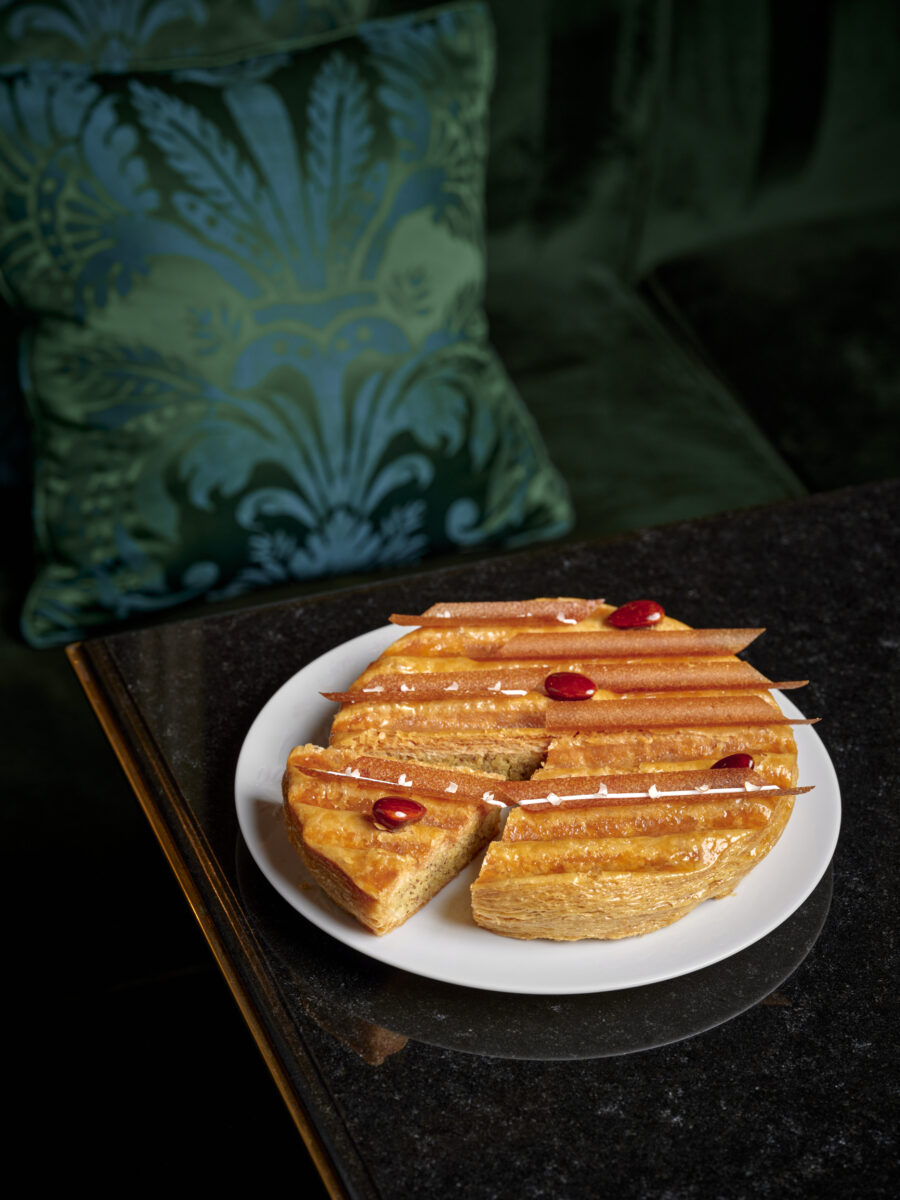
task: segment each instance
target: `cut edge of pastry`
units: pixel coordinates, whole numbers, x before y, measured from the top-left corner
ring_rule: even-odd
[[[482,929],[522,940],[550,939],[555,941],[614,940],[643,935],[673,924],[706,900],[726,899],[778,841],[793,811],[794,796],[780,796],[771,818],[763,829],[704,831],[709,844],[703,861],[680,870],[626,870],[555,872],[528,876],[530,895],[524,903],[521,877],[508,879],[495,872],[495,859],[514,843],[498,840],[489,846],[481,872],[471,887],[473,918]],[[649,895],[653,897],[652,908],[646,907]]]
[[[309,745],[292,749],[282,783],[284,820],[287,836],[315,882],[330,899],[379,937],[402,925],[463,870],[481,850],[501,832],[502,808],[486,804],[437,798],[431,793],[411,787],[404,793],[421,804],[426,812],[421,821],[400,832],[379,831],[371,820],[370,808],[380,791],[398,790],[361,785],[351,774],[343,774],[357,756],[351,752]],[[314,765],[314,773],[307,774],[303,768],[304,760]],[[335,771],[334,779],[323,778],[320,769]]]

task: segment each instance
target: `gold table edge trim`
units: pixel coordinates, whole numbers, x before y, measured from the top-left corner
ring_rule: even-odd
[[[330,1196],[335,1200],[347,1200],[347,1194],[341,1186],[329,1155],[320,1141],[307,1112],[292,1086],[260,1021],[253,1004],[232,966],[227,952],[186,865],[175,845],[162,815],[156,807],[140,768],[128,749],[124,736],[83,652],[83,642],[74,642],[65,647],[66,654],[140,805],[181,888],[270,1073]],[[201,860],[208,856],[198,845],[193,831],[184,827]],[[223,908],[228,917],[228,906],[223,903]],[[218,892],[216,881],[208,876]]]

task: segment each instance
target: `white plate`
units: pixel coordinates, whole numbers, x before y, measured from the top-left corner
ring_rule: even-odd
[[[837,778],[825,747],[811,725],[795,727],[801,783],[815,785],[815,791],[797,797],[791,820],[776,846],[727,899],[705,902],[678,923],[642,937],[615,941],[548,942],[506,939],[476,927],[470,915],[469,887],[479,868],[480,857],[402,927],[380,938],[366,931],[328,899],[311,881],[285,834],[281,814],[281,776],[290,748],[305,742],[325,744],[336,705],[320,697],[319,691],[344,689],[394,640],[409,630],[386,625],[346,642],[314,660],[285,683],[264,706],[248,732],[238,760],[235,783],[238,822],[250,852],[267,879],[288,902],[320,929],[369,957],[425,977],[481,989],[530,994],[581,994],[632,988],[688,974],[737,953],[774,929],[798,908],[815,887],[831,860],[840,827],[840,796]],[[777,693],[783,712],[795,718],[803,715],[788,699]]]

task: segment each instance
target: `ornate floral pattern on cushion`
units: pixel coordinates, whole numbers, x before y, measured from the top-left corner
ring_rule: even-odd
[[[517,544],[562,533],[572,521],[568,497],[519,398],[487,342],[481,299],[484,266],[481,240],[486,110],[492,69],[490,28],[485,10],[476,4],[361,26],[344,38],[222,67],[126,76],[32,68],[0,82],[0,176],[6,216],[0,232],[0,269],[17,301],[36,317],[22,352],[22,372],[37,437],[35,515],[44,564],[26,602],[22,629],[34,644],[55,644],[111,620],[197,596],[233,596],[268,583],[412,562],[429,552],[489,542]]]
[[[175,66],[196,59],[206,62],[224,54],[258,52],[281,39],[316,36],[360,22],[372,13],[373,0],[24,0],[11,4],[0,1],[0,71],[39,61],[79,63],[106,72]]]

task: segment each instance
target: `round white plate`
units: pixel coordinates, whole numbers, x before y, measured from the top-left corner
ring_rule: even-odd
[[[298,743],[326,744],[336,706],[318,693],[346,688],[405,629],[385,625],[332,649],[300,670],[271,697],[250,728],[240,753],[234,782],[239,825],[254,860],[277,891],[307,919],[333,937],[374,959],[425,977],[480,989],[530,994],[581,994],[637,987],[687,974],[731,956],[768,934],[796,910],[816,886],[831,860],[840,827],[840,796],[837,778],[826,749],[812,726],[795,726],[801,783],[815,785],[815,791],[797,797],[791,820],[774,850],[745,878],[730,898],[705,902],[674,925],[633,940],[562,942],[509,940],[476,927],[470,913],[469,888],[480,866],[480,857],[404,925],[381,938],[370,933],[335,905],[311,880],[284,832],[281,810],[281,778],[289,750]],[[784,714],[795,718],[803,715],[788,699],[776,692]]]

